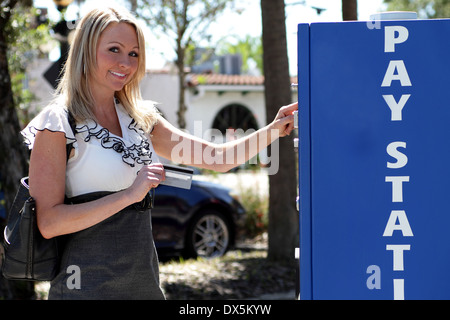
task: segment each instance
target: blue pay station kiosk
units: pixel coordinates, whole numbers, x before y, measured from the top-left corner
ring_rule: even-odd
[[[298,29],[299,124],[300,257],[300,299],[450,299],[450,28],[450,20],[417,20],[406,20],[299,24]]]

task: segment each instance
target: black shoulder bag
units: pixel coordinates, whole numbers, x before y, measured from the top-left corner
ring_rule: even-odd
[[[58,238],[46,239],[42,236],[37,226],[35,200],[29,195],[28,176],[21,179],[19,187],[8,215],[8,221],[3,233],[3,240],[4,250],[2,266],[2,273],[5,278],[11,280],[50,281],[57,275],[60,259],[60,251]],[[75,121],[69,111],[68,118],[72,130],[75,136]],[[72,144],[67,144],[67,161],[73,146]]]

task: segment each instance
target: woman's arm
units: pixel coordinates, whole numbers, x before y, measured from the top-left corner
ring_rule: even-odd
[[[216,144],[191,135],[176,128],[169,123],[165,119],[161,118],[152,133],[152,142],[156,152],[160,155],[165,158],[181,164],[189,165],[221,172],[225,172],[235,167],[248,161],[277,139],[290,134],[293,129],[294,111],[298,109],[298,103],[293,103],[280,109],[273,122],[249,135],[239,139],[221,144]]]
[[[73,205],[64,205],[66,161],[66,140],[64,133],[45,130],[37,132],[30,160],[29,177],[30,194],[36,201],[38,227],[45,238],[49,238],[82,230],[94,225],[104,220],[131,204],[140,201],[151,188],[158,185],[160,181],[164,179],[164,170],[161,164],[144,166],[139,173],[133,185],[126,190],[112,194],[97,200],[85,203]]]

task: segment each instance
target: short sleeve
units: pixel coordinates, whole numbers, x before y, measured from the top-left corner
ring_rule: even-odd
[[[21,132],[24,139],[24,143],[28,146],[29,150],[33,148],[36,135],[37,131],[48,130],[52,132],[64,132],[67,142],[67,144],[76,142],[76,139],[69,123],[68,116],[68,110],[64,107],[54,104],[48,106],[41,111]]]

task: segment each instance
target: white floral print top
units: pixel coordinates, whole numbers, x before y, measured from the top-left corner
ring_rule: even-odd
[[[118,191],[128,188],[134,181],[138,172],[143,165],[147,165],[159,161],[158,157],[154,151],[149,134],[143,131],[129,115],[117,100],[115,100],[115,107],[122,131],[122,137],[113,134],[93,120],[89,120],[76,124],[76,135],[73,134],[69,123],[67,108],[56,104],[50,105],[40,112],[21,132],[28,147],[32,149],[37,131],[49,130],[55,132],[64,132],[68,144],[73,143],[75,155],[68,160],[66,174],[66,196],[70,198],[83,194],[100,191]]]

